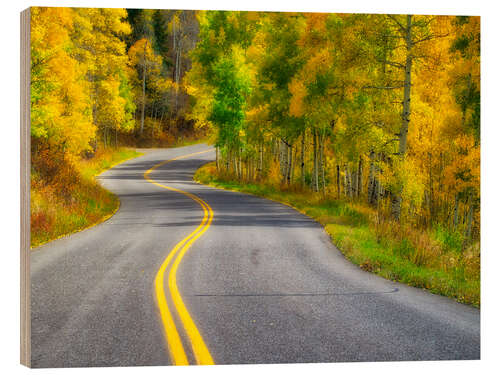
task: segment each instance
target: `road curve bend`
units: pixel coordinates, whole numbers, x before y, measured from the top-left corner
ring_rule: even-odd
[[[130,366],[188,364],[219,364],[480,359],[480,313],[478,309],[367,273],[347,261],[335,247],[319,224],[285,205],[249,195],[216,189],[194,183],[192,177],[197,168],[216,157],[207,144],[171,149],[146,150],[144,156],[124,162],[100,175],[100,183],[120,197],[121,207],[114,216],[102,224],[41,246],[31,253],[31,299],[32,367]],[[165,297],[163,313],[159,303],[161,291]],[[165,306],[171,316],[164,320]]]

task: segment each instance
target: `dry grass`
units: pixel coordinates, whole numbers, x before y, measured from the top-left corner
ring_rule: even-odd
[[[93,177],[117,163],[139,155],[136,151],[124,149],[109,149],[100,151],[92,159],[79,162],[74,165],[67,163],[60,166],[50,179],[42,173],[32,170],[31,181],[31,248],[62,236],[85,228],[101,221],[113,213],[119,207],[119,201],[117,197],[100,186]]]

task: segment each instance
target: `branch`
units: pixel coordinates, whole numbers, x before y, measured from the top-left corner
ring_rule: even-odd
[[[387,18],[388,17],[392,20],[397,24],[399,28],[402,33],[406,33],[406,28],[404,27],[403,26],[394,16],[395,15],[387,14]]]
[[[44,64],[50,60],[51,59],[52,59],[55,54],[50,54],[46,56],[38,59],[37,60],[33,59],[32,58],[31,65],[32,69],[37,67],[40,65]]]
[[[285,140],[282,136],[278,135],[270,129],[266,129],[271,135],[279,139],[289,147],[292,147],[292,145]]]
[[[402,69],[405,69],[405,67],[404,65],[400,63],[387,60],[377,59],[378,62],[385,63],[392,66]]]
[[[404,86],[405,85],[402,85],[398,86],[364,86],[363,89],[380,89],[389,90],[403,88]]]
[[[286,141],[283,137],[280,137],[281,140],[286,146],[291,147],[292,147],[292,145]]]
[[[412,41],[412,45],[415,45],[422,42],[430,40],[436,38],[440,38],[449,36],[449,33],[445,33],[447,34],[439,34],[441,35],[431,34],[429,35],[413,42]]]
[[[413,23],[422,27],[426,27],[438,17],[435,16],[431,16],[427,21],[419,20],[415,22]]]
[[[394,138],[396,139],[391,139],[386,142],[383,144],[382,143],[382,147],[383,147],[392,142],[396,142],[399,141],[399,138]]]

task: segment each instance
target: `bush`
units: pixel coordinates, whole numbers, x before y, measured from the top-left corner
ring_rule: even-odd
[[[444,251],[448,251],[461,252],[464,239],[462,234],[456,231],[451,231],[439,224],[434,230],[434,237],[442,246]]]

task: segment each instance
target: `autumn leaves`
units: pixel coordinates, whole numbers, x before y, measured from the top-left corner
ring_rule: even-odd
[[[480,76],[480,26],[478,17],[243,12],[44,8],[32,8],[32,136],[35,153],[49,153],[72,161],[101,143],[105,146],[118,144],[118,135],[136,131],[128,142],[154,145],[156,139],[176,137],[176,124],[194,126],[195,132],[215,134],[219,170],[243,180],[262,181],[284,186],[311,190],[339,198],[365,202],[385,212],[389,217],[426,227],[441,223],[470,237],[479,234]]]
[[[210,12],[200,14],[200,40],[192,54],[193,66],[187,77],[190,91],[196,100],[192,113],[199,123],[214,129],[217,139],[219,170],[243,180],[273,181],[284,186],[301,186],[330,195],[362,200],[377,206],[395,219],[427,226],[437,222],[457,228],[458,222],[468,223],[467,236],[479,228],[479,19],[474,17],[447,17],[392,15]],[[452,214],[458,210],[460,219],[454,220]]]

